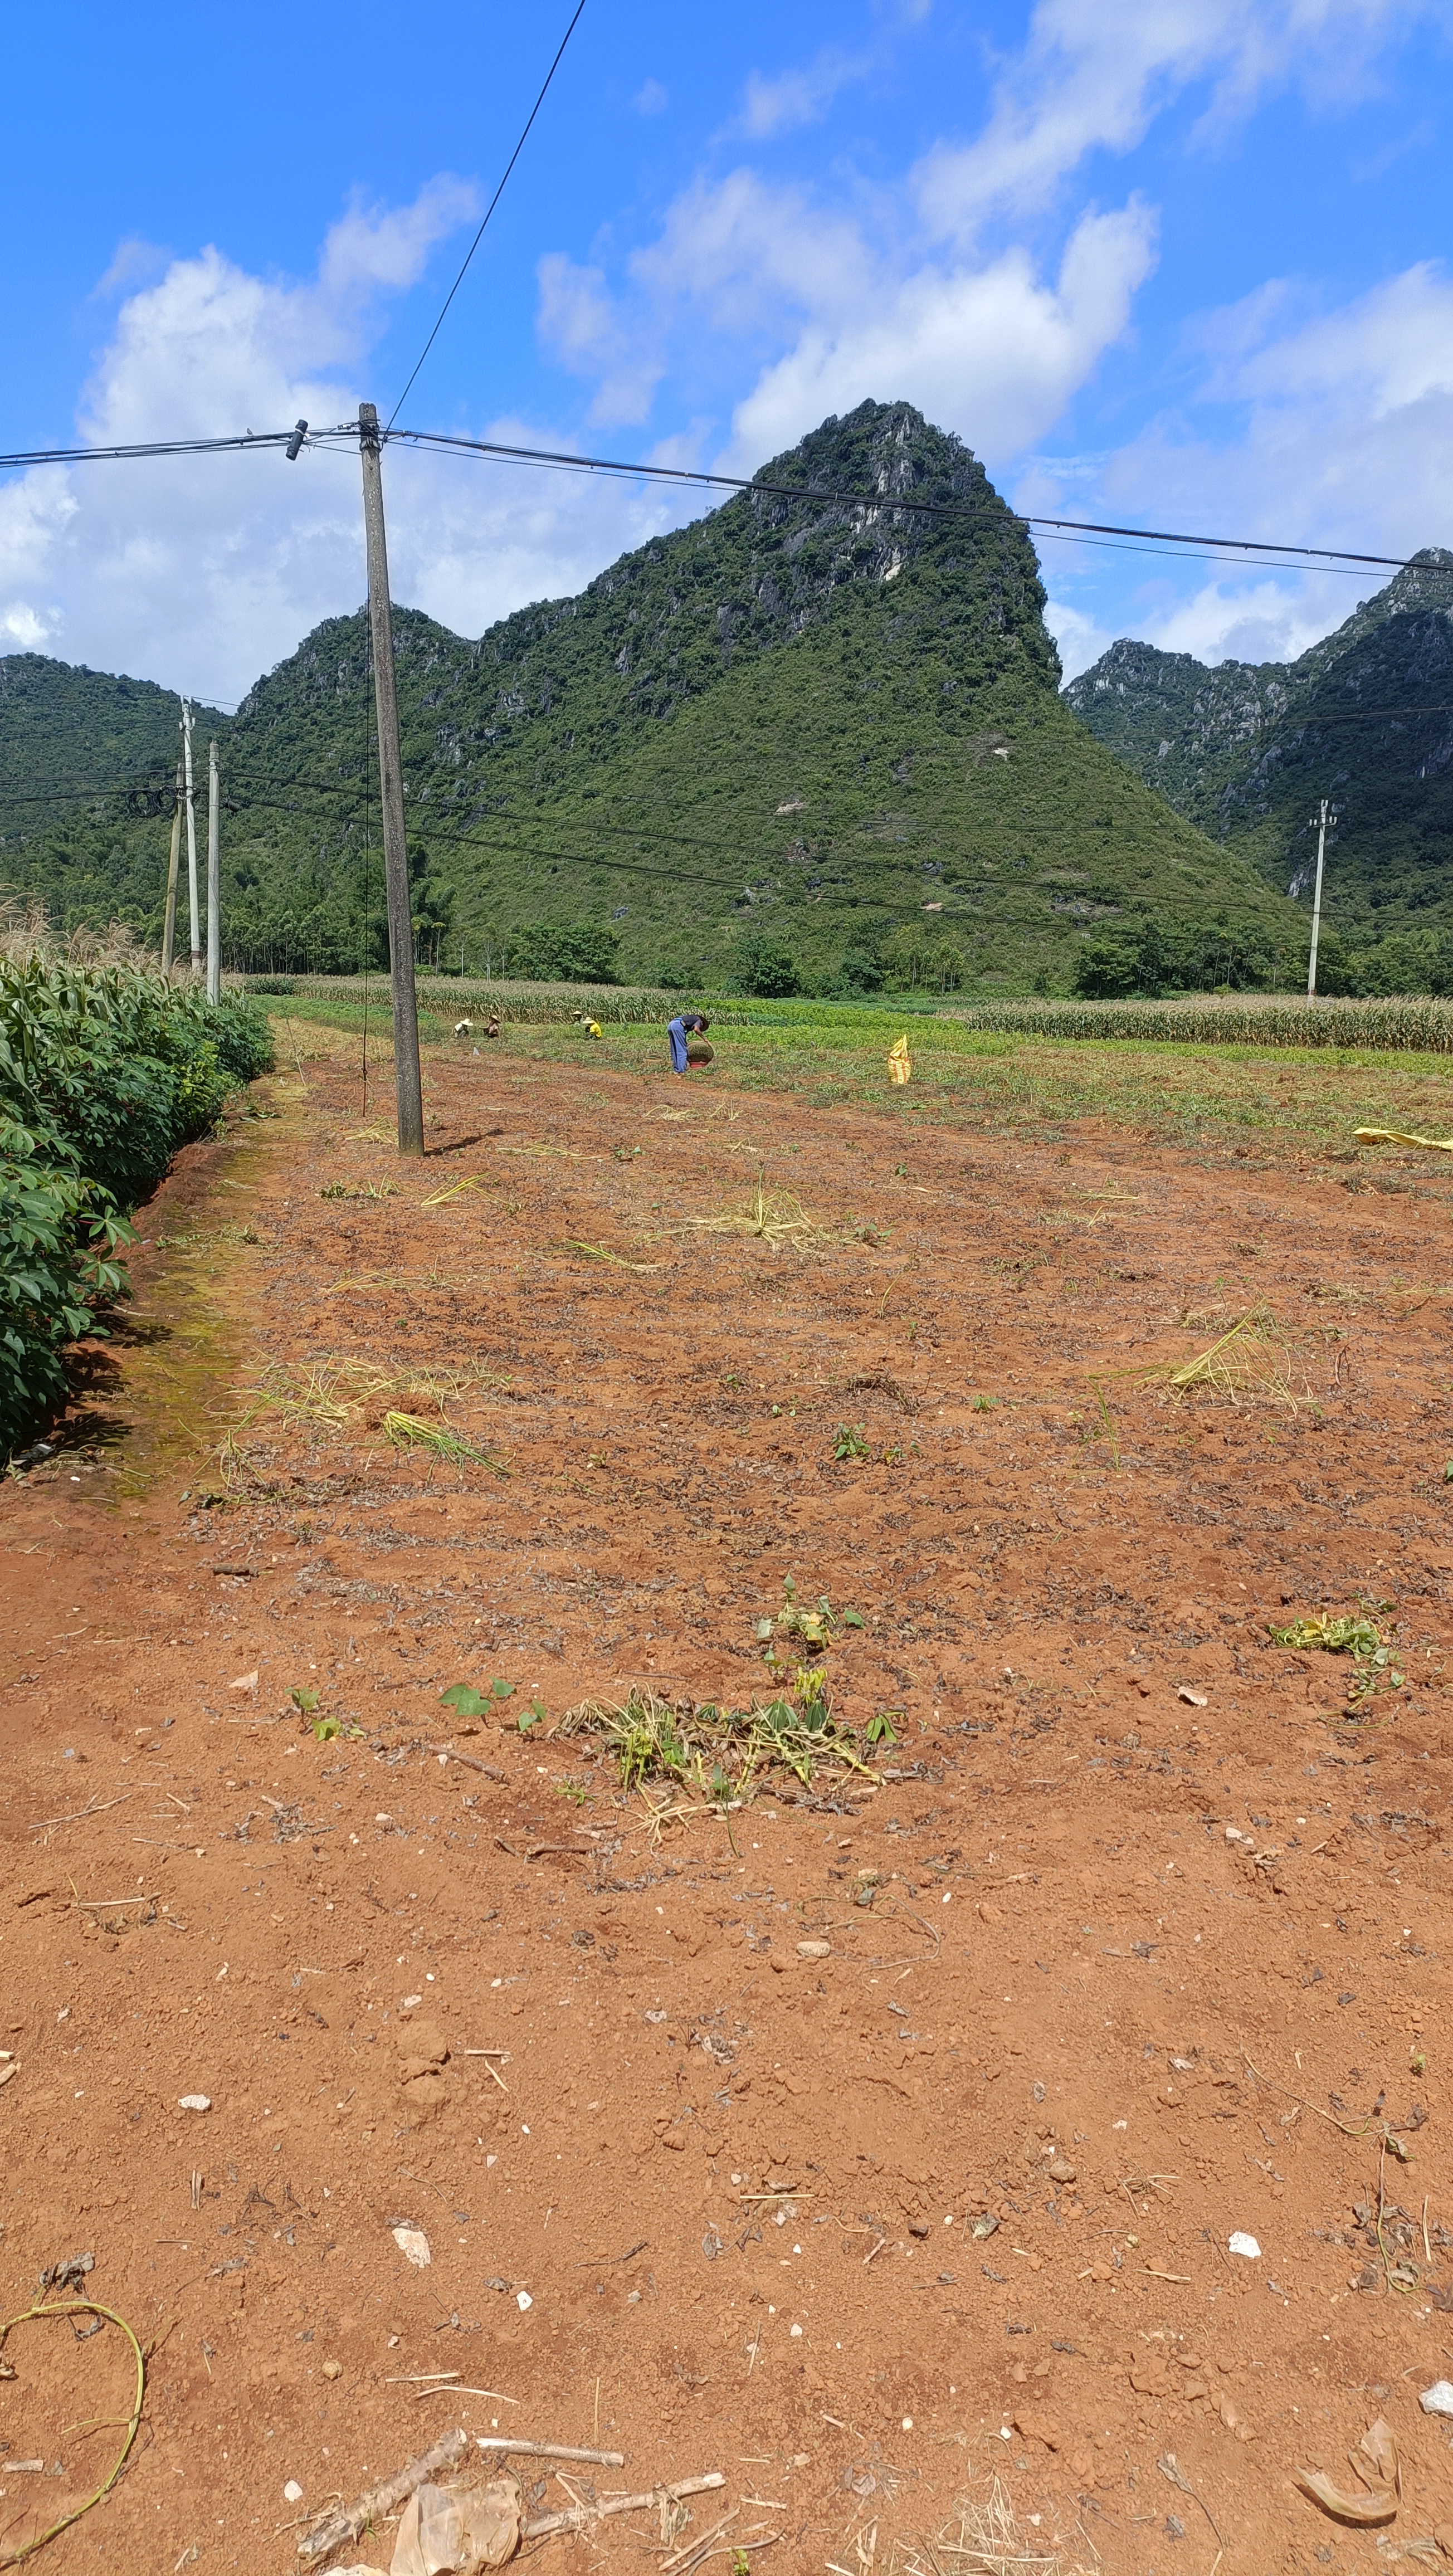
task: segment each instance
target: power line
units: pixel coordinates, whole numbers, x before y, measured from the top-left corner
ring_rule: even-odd
[[[1162,545],[1148,541],[1140,544],[1087,535],[1075,535],[1060,531],[1038,529],[1038,545],[1058,543],[1095,551],[1110,551],[1147,557],[1158,561],[1179,560],[1231,568],[1233,559],[1214,553],[1196,550],[1191,546]],[[1358,560],[1342,562],[1336,561],[1314,567],[1325,576],[1366,580],[1366,573],[1358,568]],[[1247,555],[1244,568],[1277,571],[1299,569],[1296,565],[1265,556]]]
[[[891,494],[768,482],[759,477],[739,478],[704,471],[473,440],[454,434],[390,428],[381,433],[392,440],[550,470],[613,476],[703,490],[718,489],[820,504],[943,519],[964,519],[978,514],[982,502],[934,502]],[[1199,559],[1220,561],[1233,554],[1274,569],[1312,566],[1328,569],[1442,570],[1446,568],[1348,548],[1320,548],[1272,539],[1236,539],[1011,513],[1020,525],[1061,541],[1126,540],[1122,550],[1184,548],[1207,550]],[[0,453],[0,472],[43,465],[138,460],[286,447],[297,432],[291,429],[207,439],[163,440],[99,447],[60,447]],[[308,432],[309,447],[357,440],[357,421]],[[586,3],[579,0],[571,30]]]
[[[292,429],[271,433],[254,433],[251,429],[241,434],[207,439],[161,440],[109,446],[57,447],[0,454],[0,470],[23,469],[47,464],[131,460],[285,447],[294,433]],[[335,431],[319,433],[319,437],[341,434],[353,425],[343,424]]]
[[[387,435],[429,353],[522,151],[584,8],[585,0],[577,0],[576,7],[535,101],[464,260],[414,367],[394,407],[385,431]]]
[[[291,791],[292,797],[330,795],[366,800],[369,790],[364,776],[319,780],[245,771],[232,777],[233,794],[226,801],[227,811],[243,815],[250,810],[297,813],[296,803],[257,792],[269,786]],[[22,805],[92,801],[141,796],[159,799],[167,811],[174,791],[170,777],[130,777],[105,784],[55,785],[13,790],[0,783],[0,812]],[[1333,711],[1268,710],[1264,728],[1297,734],[1352,722],[1405,720],[1453,714],[1453,702]],[[593,816],[581,826],[587,832],[713,853],[723,853],[729,844],[682,831],[664,831],[646,824],[618,823]],[[410,805],[414,830],[432,842],[457,842],[472,836],[450,827],[454,820],[445,807],[433,806],[415,793]],[[911,756],[917,761],[959,756],[972,746],[950,740],[914,745]],[[521,817],[522,830],[546,828],[549,817]],[[522,855],[562,856],[553,851],[535,853],[523,842],[514,845]],[[156,813],[127,819],[156,820]],[[918,846],[934,846],[932,838]]]
[[[711,472],[474,440],[458,434],[390,429],[390,436],[415,445],[457,450],[497,460],[701,488],[721,489],[805,501],[944,518],[961,518],[977,513],[981,502],[937,502],[881,492],[865,493],[822,487],[769,482],[760,477],[738,478]],[[1026,513],[1013,513],[1022,527],[1092,536],[1146,540],[1159,545],[1179,545],[1398,570],[1411,568],[1412,558],[1394,558],[1347,549],[1306,547],[1286,541],[1225,538],[1062,519]]]

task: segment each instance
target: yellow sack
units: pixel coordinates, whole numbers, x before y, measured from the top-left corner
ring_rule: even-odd
[[[1410,1133],[1372,1128],[1360,1128],[1354,1131],[1355,1139],[1362,1142],[1383,1142],[1453,1152],[1453,1138],[1438,1139]]]
[[[907,1084],[911,1076],[912,1064],[908,1038],[905,1032],[895,1043],[888,1053],[887,1063],[890,1080],[895,1085]]]

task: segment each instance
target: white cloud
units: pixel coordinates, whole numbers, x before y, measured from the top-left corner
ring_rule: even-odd
[[[527,602],[576,594],[613,558],[700,509],[699,501],[591,478],[485,464],[464,465],[394,448],[388,457],[391,581],[396,596],[420,606],[455,632],[473,636]],[[494,421],[482,434],[508,443],[566,445],[559,433],[515,419]]]
[[[319,293],[329,304],[345,304],[355,296],[407,288],[417,281],[434,246],[478,213],[478,192],[473,184],[442,173],[426,183],[412,204],[401,208],[367,207],[360,195],[327,235],[319,268]]]
[[[1201,318],[1187,336],[1187,350],[1202,357],[1201,374],[1183,403],[1117,451],[1093,461],[1038,458],[1016,481],[1019,508],[1316,549],[1345,548],[1401,560],[1427,544],[1453,545],[1447,458],[1453,443],[1453,282],[1437,264],[1423,261],[1339,307],[1316,313],[1305,283],[1274,279],[1234,306]],[[1392,577],[1392,564],[1336,572],[1316,565],[1206,569],[1186,597],[1173,598],[1182,567],[1172,558],[1145,576],[1154,585],[1123,611],[1116,631],[1206,660],[1292,660]],[[1074,552],[1053,548],[1056,570]]]
[[[1167,652],[1184,652],[1211,666],[1225,660],[1253,663],[1294,660],[1353,608],[1356,594],[1332,592],[1326,583],[1319,585],[1315,603],[1300,581],[1269,578],[1242,587],[1211,581],[1168,613],[1150,621],[1145,638]]]
[[[559,362],[596,383],[595,418],[639,422],[648,416],[657,381],[674,365],[687,380],[704,340],[727,363],[768,341],[783,351],[757,367],[756,382],[735,408],[725,462],[748,471],[820,422],[868,397],[911,400],[984,453],[1006,457],[1041,435],[1129,322],[1134,293],[1152,266],[1155,220],[1143,204],[1083,215],[1071,233],[1051,282],[1020,245],[980,261],[944,261],[900,234],[892,201],[884,194],[859,213],[825,208],[803,186],[773,184],[742,167],[716,182],[696,181],[672,203],[656,240],[632,256],[625,292],[614,295],[604,271],[552,254],[540,263],[539,336]]]
[[[1050,596],[1046,604],[1045,621],[1058,647],[1065,681],[1069,681],[1097,661],[1113,640],[1111,632],[1098,624],[1095,619],[1072,605]]]
[[[1045,619],[1059,646],[1066,680],[1072,679],[1102,656],[1117,634],[1128,634],[1165,652],[1188,654],[1210,668],[1226,660],[1248,663],[1293,661],[1351,614],[1359,599],[1382,585],[1377,575],[1360,584],[1328,576],[1289,574],[1245,581],[1211,580],[1180,601],[1143,606],[1115,629],[1070,603],[1050,598]]]
[[[1001,76],[990,119],[971,143],[940,145],[926,156],[915,177],[924,221],[942,236],[970,242],[991,215],[1033,212],[1052,202],[1064,182],[1093,151],[1125,154],[1142,140],[1155,116],[1172,98],[1194,84],[1210,92],[1201,134],[1209,141],[1273,88],[1297,82],[1321,100],[1348,101],[1366,88],[1375,51],[1392,32],[1440,10],[1419,0],[1122,0],[1111,9],[1100,0],[1040,0],[1025,45]]]
[[[822,119],[828,114],[840,90],[870,68],[865,57],[848,55],[835,46],[821,49],[810,64],[770,78],[754,71],[748,76],[744,105],[738,129],[752,139],[774,138]]]
[[[324,617],[355,609],[365,591],[357,452],[319,449],[290,466],[275,452],[39,469],[0,485],[0,636],[11,649],[38,649],[232,701]],[[172,264],[160,281],[125,302],[83,398],[84,436],[98,445],[286,426],[302,415],[318,426],[353,417],[378,316],[374,306],[418,274],[431,244],[471,211],[470,193],[446,179],[403,210],[351,209],[326,239],[315,281],[279,282],[253,277],[214,248]],[[576,590],[612,556],[700,505],[626,487],[426,455],[393,446],[386,459],[393,591],[468,634],[529,599]],[[568,431],[511,421],[494,427],[505,438],[569,448]]]
[[[644,423],[667,376],[698,404],[730,385],[734,404],[724,462],[748,468],[866,396],[907,397],[967,439],[998,472],[1044,434],[1132,325],[1135,295],[1153,266],[1157,213],[1135,196],[1119,206],[1083,200],[1068,218],[1062,200],[1091,155],[1131,152],[1169,104],[1190,94],[1208,144],[1275,88],[1295,85],[1316,104],[1349,102],[1374,84],[1378,49],[1425,17],[1453,17],[1453,0],[1119,0],[1038,0],[1022,45],[1003,62],[982,128],[966,140],[946,136],[898,178],[872,182],[836,164],[820,183],[771,183],[749,165],[692,180],[620,272],[554,255],[540,264],[542,345],[593,387],[596,419]],[[1295,356],[1306,393],[1346,377],[1342,335],[1306,328],[1292,349],[1293,290],[1272,285],[1221,327],[1212,373],[1239,372],[1242,407],[1261,402],[1266,445],[1292,434],[1253,379],[1263,351]],[[878,58],[826,47],[805,65],[748,81],[743,132],[767,140],[824,114],[839,89]],[[1382,316],[1381,380],[1394,399],[1396,369],[1443,383],[1442,330],[1417,349],[1428,284]],[[1148,487],[1156,440],[1198,468],[1215,455],[1210,442],[1171,425],[1108,466],[1109,485]],[[1209,501],[1204,486],[1180,501],[1194,524]],[[1356,334],[1366,357],[1379,333],[1370,311]],[[1312,472],[1336,482],[1336,448]]]
[[[576,264],[563,254],[551,253],[538,262],[539,301],[537,319],[539,338],[566,369],[597,384],[590,415],[599,422],[636,423],[646,418],[665,364],[664,355],[652,333],[633,331],[611,295],[601,268]]]
[[[1207,393],[1249,397],[1263,408],[1313,401],[1353,403],[1378,422],[1430,397],[1446,397],[1453,388],[1453,287],[1437,262],[1423,261],[1336,311],[1273,338],[1269,326],[1277,308],[1268,295],[1255,300],[1254,315],[1237,362],[1224,368],[1207,386]]]
[[[670,368],[699,377],[704,359],[756,368],[756,383],[735,403],[732,461],[754,461],[867,394],[910,397],[998,459],[1041,434],[1128,326],[1135,293],[1152,266],[1153,212],[1135,200],[1116,210],[1083,205],[1060,252],[1045,254],[1042,229],[1089,155],[1132,151],[1165,106],[1191,89],[1206,100],[1201,130],[1209,139],[1275,87],[1295,83],[1320,99],[1353,97],[1370,81],[1376,47],[1451,0],[1120,0],[1039,0],[1022,46],[1003,66],[983,129],[966,141],[943,139],[897,182],[870,187],[836,170],[824,186],[771,185],[749,167],[687,185],[617,287],[601,268],[577,269],[558,257],[541,263],[541,337],[567,367],[597,384],[596,417],[642,421]],[[827,46],[803,66],[749,78],[740,132],[763,141],[822,117],[845,82],[861,77],[874,58]]]
[[[120,294],[160,274],[169,263],[171,255],[168,251],[137,236],[127,236],[119,242],[111,263],[92,291],[93,298],[98,301]]]
[[[1075,465],[1066,502],[1056,501],[1054,462],[1041,457],[1016,486],[1018,506],[1238,538],[1405,557],[1424,545],[1453,543],[1447,459],[1453,440],[1453,281],[1433,263],[1421,263],[1337,308],[1309,316],[1307,288],[1274,281],[1237,306],[1205,318],[1189,337],[1206,361],[1188,400],[1100,463],[1093,483]],[[1159,597],[1132,631],[1199,657],[1288,658],[1349,613],[1355,599],[1390,579],[1390,569],[1370,567],[1365,578],[1290,567],[1201,576],[1194,594],[1172,610]]]
[[[982,269],[919,268],[882,297],[854,299],[852,310],[810,323],[789,355],[767,370],[734,415],[734,447],[740,457],[761,457],[792,442],[829,411],[844,412],[866,397],[911,399],[938,424],[958,429],[977,450],[1005,456],[1045,432],[1103,352],[1127,327],[1132,295],[1152,265],[1151,222],[1143,209],[1131,207],[1117,214],[1085,216],[1070,239],[1054,286],[1037,279],[1029,253],[1016,248]]]
[[[652,116],[662,113],[669,104],[669,95],[665,87],[658,79],[652,77],[647,79],[633,99],[632,104],[638,114],[645,116]]]
[[[631,256],[629,293],[620,304],[620,327],[660,337],[681,319],[695,338],[705,326],[720,345],[768,331],[780,336],[800,315],[845,309],[877,290],[892,272],[893,215],[890,203],[875,205],[872,245],[854,214],[822,205],[805,186],[771,184],[749,169],[737,168],[718,181],[696,180],[673,201],[656,241]]]

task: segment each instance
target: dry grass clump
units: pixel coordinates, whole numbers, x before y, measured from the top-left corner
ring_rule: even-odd
[[[268,1370],[259,1386],[247,1391],[243,1410],[224,1447],[224,1455],[237,1457],[240,1437],[264,1422],[283,1430],[329,1434],[379,1432],[396,1448],[422,1450],[451,1464],[478,1463],[501,1475],[509,1472],[495,1456],[463,1437],[448,1423],[446,1407],[459,1401],[471,1381],[467,1373],[380,1370],[376,1364],[335,1356],[296,1369],[280,1362]],[[428,1413],[407,1408],[428,1406]],[[406,1398],[404,1407],[391,1399]]]
[[[962,2501],[939,2532],[898,2546],[892,2559],[891,2576],[1084,2576],[1083,2564],[1024,2537],[1012,2501],[998,2476],[994,2476],[984,2501]]]
[[[562,1255],[572,1253],[584,1258],[640,1274],[656,1272],[666,1266],[662,1263],[633,1261],[603,1246],[579,1239],[567,1239],[547,1247],[550,1252]]]
[[[766,1193],[764,1173],[760,1173],[753,1199],[745,1210],[725,1211],[714,1215],[679,1220],[679,1230],[739,1236],[764,1241],[775,1251],[787,1248],[803,1252],[839,1239],[831,1230],[807,1214],[798,1199],[784,1192]]]
[[[1179,1363],[1166,1362],[1137,1373],[1145,1383],[1160,1383],[1177,1395],[1212,1394],[1234,1402],[1256,1401],[1273,1402],[1295,1410],[1314,1401],[1290,1342],[1269,1306],[1259,1305],[1245,1313],[1199,1352]]]

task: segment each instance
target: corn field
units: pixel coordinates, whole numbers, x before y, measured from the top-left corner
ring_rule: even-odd
[[[452,1022],[468,1017],[481,1024],[492,1016],[502,1023],[561,1023],[586,1018],[618,1024],[659,1023],[698,999],[648,989],[577,984],[551,985],[423,975],[416,977],[420,1008]],[[299,976],[284,978],[236,978],[238,987],[263,995],[281,989],[305,998],[360,1004],[366,999],[385,1019],[391,1010],[388,977]]]
[[[926,1012],[920,1000],[911,1006],[912,1023],[921,1038],[940,1020],[971,1030],[1046,1039],[1453,1054],[1453,1000],[1424,996],[1306,1000],[1246,994],[1178,1000],[960,1000]],[[907,997],[885,994],[860,1002],[818,1002],[806,997],[767,1001],[631,987],[464,980],[423,975],[417,980],[420,1006],[438,1018],[562,1025],[587,1018],[616,1025],[659,1025],[681,1008],[702,1007],[721,1028],[863,1028],[865,1038],[904,1019]],[[358,1005],[365,997],[386,1021],[390,1008],[387,978],[300,976],[289,978],[229,978],[238,988],[263,994],[282,988],[301,997]]]
[[[938,1014],[969,1028],[1035,1037],[1303,1049],[1343,1049],[1453,1053],[1453,1000],[1431,997],[1295,1000],[1282,996],[1241,995],[1170,1000],[1084,1001],[1038,1000],[960,1004]]]

